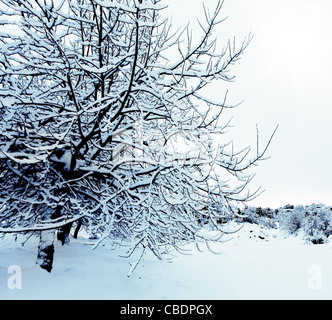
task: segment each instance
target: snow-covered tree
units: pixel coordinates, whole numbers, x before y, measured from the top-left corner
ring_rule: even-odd
[[[171,23],[161,15],[165,6],[161,0],[0,0],[0,80],[0,227],[0,233],[37,233],[40,237],[37,262],[46,270],[51,271],[56,233],[63,243],[68,243],[70,229],[83,227],[92,234],[97,234],[101,241],[106,238],[130,247],[129,254],[137,248],[149,248],[159,259],[168,247],[178,248],[179,240],[210,241],[206,233],[200,232],[203,218],[223,235],[219,220],[232,212],[232,203],[250,200],[256,193],[248,193],[246,188],[253,176],[246,171],[263,158],[270,141],[262,151],[257,150],[253,157],[249,156],[249,149],[235,151],[231,141],[224,141],[223,134],[229,125],[221,116],[228,106],[226,90],[218,102],[205,97],[203,89],[213,81],[233,81],[229,68],[239,59],[251,40],[251,35],[238,45],[233,41],[227,42],[222,50],[218,50],[213,29],[223,20],[219,17],[224,1],[219,1],[213,11],[205,10],[205,21],[201,21],[201,39],[195,42],[186,28],[174,34]]]

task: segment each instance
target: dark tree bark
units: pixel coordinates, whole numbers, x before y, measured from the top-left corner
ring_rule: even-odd
[[[69,239],[70,234],[71,226],[72,228],[72,223],[69,223],[60,228],[57,232],[57,240],[61,241],[62,245],[67,244],[69,244],[70,238]]]
[[[74,232],[73,236],[76,240],[77,239],[79,231],[82,225],[82,221],[80,220],[79,220]]]
[[[55,231],[53,230],[49,230],[45,231],[40,232],[40,239],[38,249],[38,254],[36,263],[43,269],[44,269],[49,272],[51,272],[53,266],[54,252],[54,245]]]

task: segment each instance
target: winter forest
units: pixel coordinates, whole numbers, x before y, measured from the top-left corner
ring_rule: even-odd
[[[37,277],[49,285],[59,280],[64,286],[66,281],[60,278],[68,271],[80,268],[81,255],[88,264],[112,262],[119,286],[122,281],[137,281],[151,272],[156,276],[171,256],[175,265],[202,254],[223,265],[223,251],[231,253],[239,238],[245,252],[247,242],[260,246],[262,241],[268,247],[274,241],[283,246],[291,236],[301,242],[301,249],[328,245],[332,229],[332,207],[322,204],[287,206],[277,209],[251,207],[250,201],[259,197],[263,190],[250,188],[256,168],[263,161],[269,161],[269,154],[279,127],[272,127],[268,136],[261,136],[257,127],[256,144],[239,149],[230,137],[232,131],[230,114],[237,105],[229,102],[227,84],[235,80],[233,69],[252,42],[252,33],[243,39],[233,38],[221,44],[214,29],[225,21],[222,13],[224,1],[215,1],[214,7],[202,7],[199,42],[188,25],[175,26],[164,12],[167,5],[161,0],[0,0],[0,265],[0,297],[10,299],[15,292],[3,288],[9,276],[9,265],[18,265],[22,274],[23,298],[29,298],[36,288],[33,284],[24,296],[24,289]],[[212,99],[207,92],[207,87],[220,82],[219,100]],[[104,286],[94,297],[110,298]],[[124,287],[117,297],[113,291],[113,299],[126,297]],[[158,293],[157,298],[172,298],[172,288],[165,296]],[[73,291],[71,298],[81,297]]]

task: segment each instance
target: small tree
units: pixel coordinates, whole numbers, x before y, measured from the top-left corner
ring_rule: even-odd
[[[205,9],[205,22],[200,23],[202,34],[200,41],[194,44],[187,29],[172,35],[168,19],[163,19],[161,12],[164,7],[161,0],[70,0],[0,0],[2,17],[0,39],[0,164],[1,168],[0,215],[0,233],[39,233],[40,239],[37,263],[50,272],[52,267],[55,234],[64,243],[68,243],[70,228],[84,226],[91,234],[100,234],[100,240],[109,238],[116,242],[130,244],[129,255],[137,248],[149,248],[159,259],[167,246],[177,248],[180,240],[209,240],[208,235],[199,232],[203,226],[197,222],[204,214],[213,226],[223,234],[218,221],[232,211],[232,203],[248,201],[257,194],[244,192],[252,177],[245,172],[263,157],[269,144],[252,158],[248,158],[249,148],[235,152],[231,142],[223,142],[222,136],[229,123],[221,124],[222,110],[232,107],[227,104],[227,91],[219,101],[214,101],[203,95],[201,90],[215,80],[232,81],[228,70],[240,57],[251,40],[250,36],[239,45],[229,41],[219,53],[213,33],[215,26],[223,21],[218,18],[224,1],[219,1],[213,13]],[[17,25],[20,31],[11,34],[6,27],[9,23]],[[170,49],[177,49],[177,56],[169,60],[170,53]],[[236,184],[226,183],[229,175]]]

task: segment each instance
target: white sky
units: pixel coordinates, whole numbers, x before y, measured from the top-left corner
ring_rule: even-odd
[[[261,144],[267,141],[275,126],[279,123],[279,129],[268,152],[270,159],[260,163],[255,169],[256,176],[252,184],[252,189],[261,185],[266,191],[250,205],[277,207],[287,204],[299,204],[324,203],[332,206],[332,0],[225,0],[222,16],[228,16],[227,20],[219,26],[218,37],[222,40],[235,36],[239,43],[252,31],[254,38],[239,62],[233,69],[236,79],[235,83],[220,83],[222,89],[229,89],[230,100],[236,102],[244,100],[243,104],[232,112],[234,127],[231,132],[235,143],[240,147],[249,145],[256,146],[256,124],[259,124]],[[185,25],[190,19],[195,27],[197,17],[203,18],[202,0],[166,0],[170,7],[163,14],[172,14],[174,25]],[[207,7],[214,8],[218,0],[204,0]],[[215,89],[211,94],[217,94]]]

